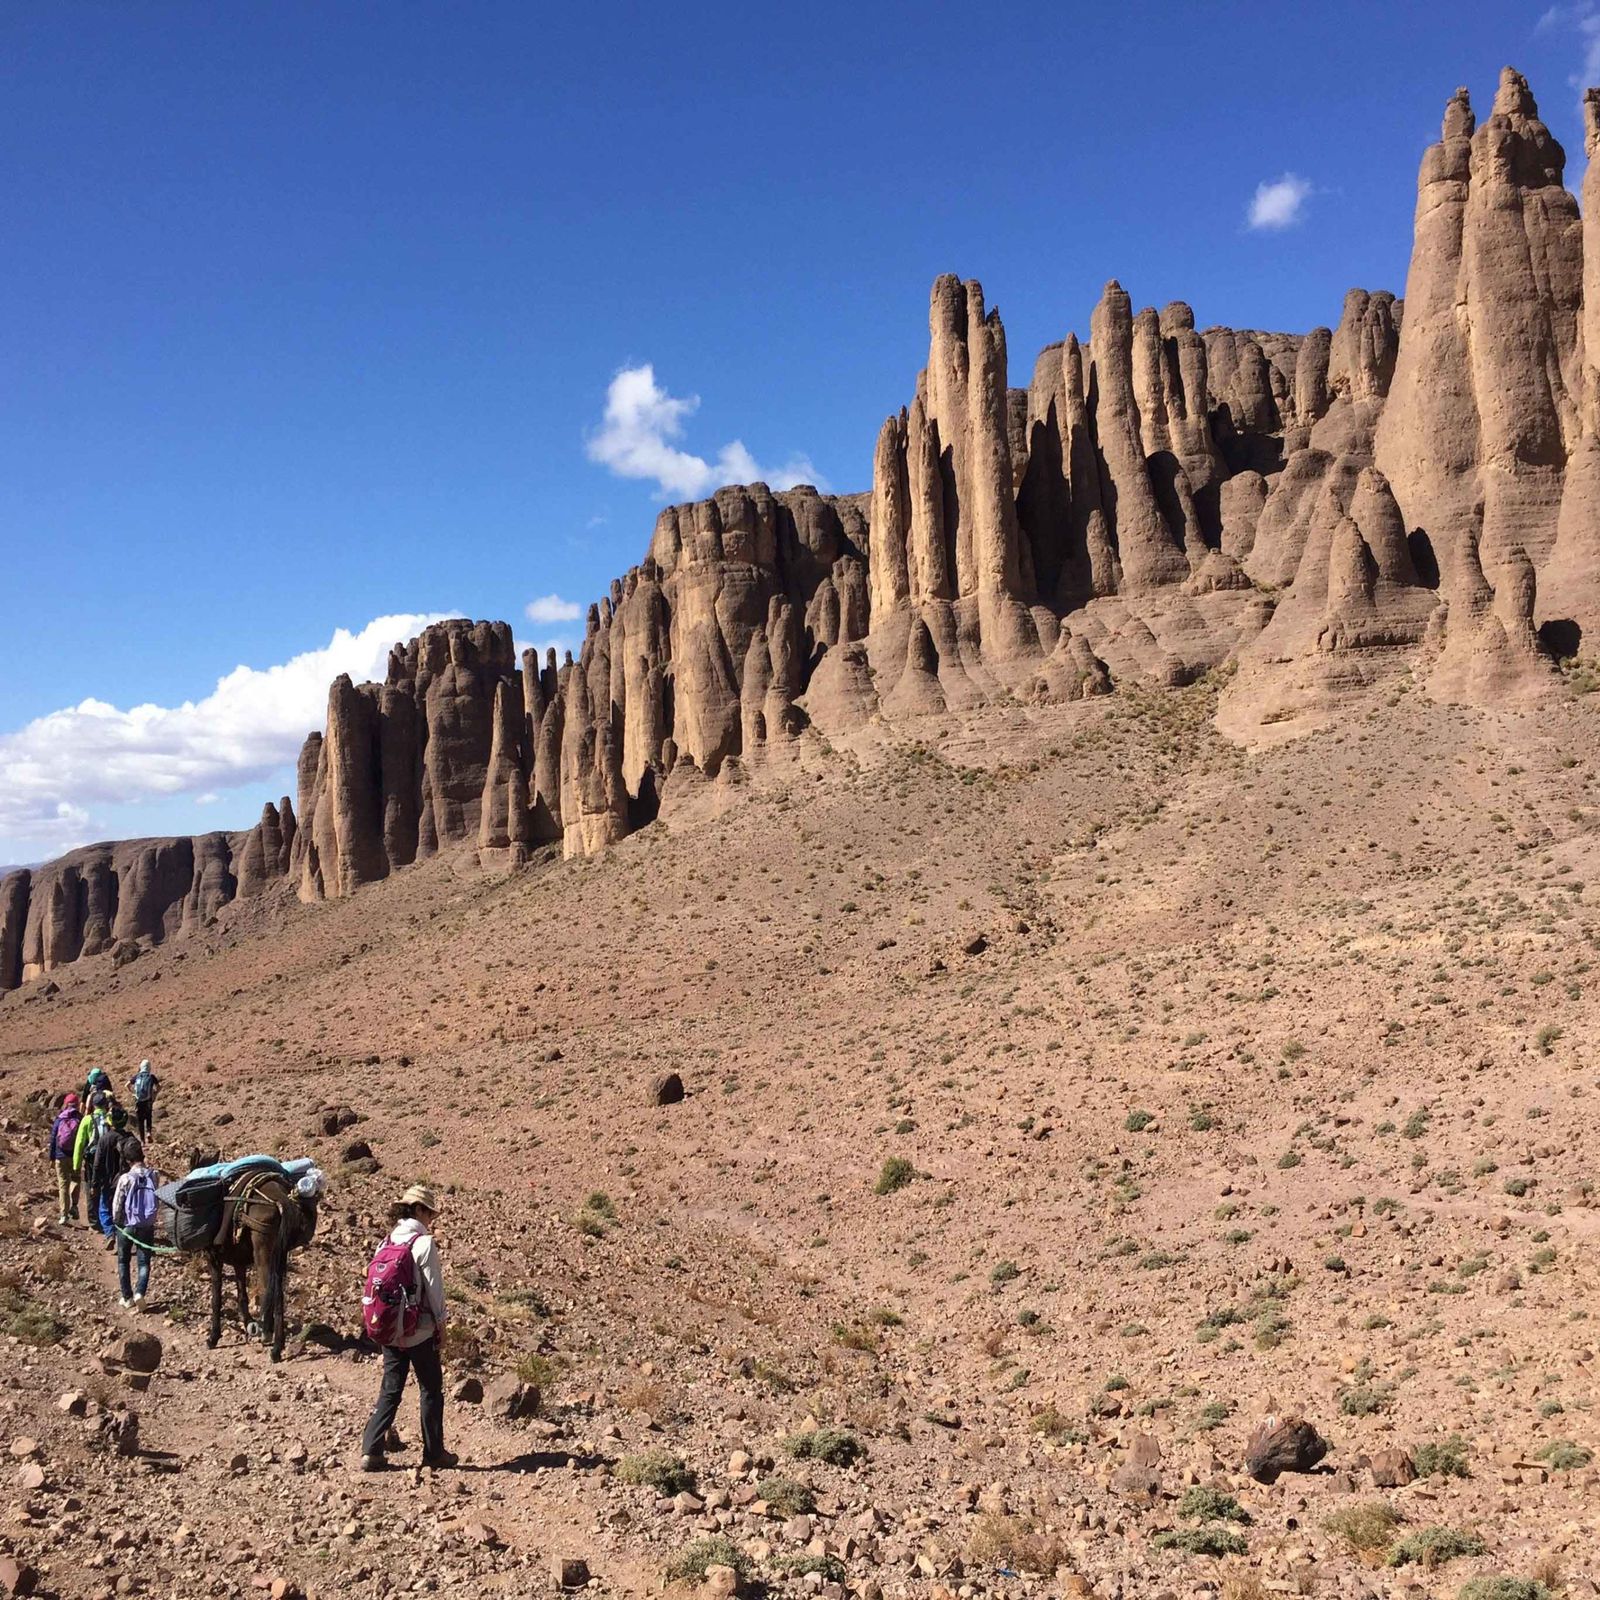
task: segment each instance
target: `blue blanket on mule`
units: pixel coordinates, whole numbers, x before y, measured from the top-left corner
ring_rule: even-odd
[[[195,1169],[184,1175],[181,1184],[197,1181],[201,1183],[217,1180],[226,1181],[246,1171],[266,1170],[275,1172],[293,1183],[312,1166],[311,1158],[299,1158],[288,1163],[266,1154],[255,1154]]]

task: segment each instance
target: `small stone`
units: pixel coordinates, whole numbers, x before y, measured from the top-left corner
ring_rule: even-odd
[[[468,1376],[461,1379],[452,1390],[452,1398],[459,1403],[472,1404],[481,1403],[484,1397],[484,1390],[481,1382],[477,1377]]]
[[[42,1467],[36,1462],[28,1462],[20,1468],[17,1477],[19,1488],[26,1493],[38,1491],[45,1486],[46,1476]]]
[[[38,1576],[33,1569],[12,1556],[0,1556],[0,1594],[15,1596],[28,1596],[35,1592]]]
[[[566,1590],[582,1587],[590,1582],[590,1573],[586,1561],[582,1558],[570,1556],[558,1556],[551,1559],[551,1578],[558,1588]]]
[[[37,1441],[30,1437],[20,1436],[11,1442],[9,1449],[12,1456],[18,1458],[26,1458],[37,1454],[39,1447]]]
[[[248,1455],[241,1452],[233,1455],[228,1462],[229,1470],[233,1475],[240,1476],[248,1473],[250,1464]]]
[[[73,1390],[64,1393],[58,1397],[57,1407],[62,1413],[70,1416],[79,1417],[86,1415],[88,1406],[87,1396],[81,1391]]]
[[[685,1098],[685,1088],[680,1075],[675,1070],[655,1075],[652,1080],[649,1093],[649,1103],[658,1106],[679,1103]]]
[[[727,1471],[731,1477],[742,1477],[750,1471],[752,1463],[752,1457],[744,1450],[735,1450],[730,1454]]]
[[[1381,1488],[1395,1488],[1407,1486],[1416,1478],[1416,1468],[1412,1457],[1408,1451],[1402,1448],[1385,1448],[1374,1453],[1369,1464],[1374,1486]]]
[[[698,1600],[729,1600],[740,1593],[740,1580],[735,1568],[720,1564],[711,1564],[706,1568],[705,1579],[697,1592]]]
[[[462,1528],[463,1535],[469,1542],[491,1549],[500,1547],[503,1542],[500,1534],[493,1526],[480,1522],[470,1522]]]
[[[134,1373],[153,1374],[160,1365],[163,1349],[161,1341],[154,1333],[141,1332],[125,1335],[113,1348],[113,1357],[121,1365]]]

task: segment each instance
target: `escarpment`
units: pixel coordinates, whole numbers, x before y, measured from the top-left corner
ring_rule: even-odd
[[[1407,292],[1354,288],[1327,323],[1302,334],[1198,326],[1187,304],[1139,308],[1118,281],[1106,283],[1082,336],[1065,330],[1014,387],[1003,323],[977,283],[940,276],[929,298],[927,363],[877,434],[867,492],[842,496],[745,484],[661,512],[645,557],[591,607],[577,659],[520,657],[506,623],[444,621],[392,651],[384,684],[333,683],[324,727],[301,750],[296,788],[244,834],[92,846],[0,882],[0,989],[86,956],[157,941],[207,921],[232,900],[291,890],[304,900],[345,895],[444,849],[471,847],[484,862],[517,863],[544,846],[583,856],[615,844],[679,794],[783,758],[813,727],[829,737],[1000,701],[1051,704],[1114,692],[1119,684],[1179,685],[1227,665],[1217,722],[1242,742],[1315,730],[1403,673],[1437,697],[1480,705],[1552,692],[1559,660],[1593,651],[1600,625],[1600,183],[1591,159],[1582,212],[1564,185],[1565,159],[1520,75],[1507,69],[1481,126],[1460,89],[1421,165]],[[1600,90],[1585,100],[1587,153],[1600,149]]]

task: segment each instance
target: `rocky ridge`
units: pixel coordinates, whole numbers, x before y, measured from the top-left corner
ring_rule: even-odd
[[[559,841],[566,856],[592,855],[712,782],[727,784],[804,740],[999,701],[1079,700],[1126,684],[1179,686],[1226,667],[1217,723],[1234,740],[1257,743],[1319,728],[1406,671],[1435,697],[1478,705],[1540,696],[1600,627],[1600,287],[1600,204],[1580,209],[1563,182],[1565,159],[1520,75],[1507,68],[1483,125],[1458,89],[1420,169],[1414,250],[1404,298],[1353,289],[1336,324],[1301,336],[1196,326],[1188,305],[1139,310],[1114,280],[1094,308],[1087,343],[1072,335],[1039,354],[1027,389],[1010,386],[1004,329],[978,284],[941,276],[931,291],[929,359],[909,402],[879,430],[870,493],[839,497],[749,484],[661,513],[647,556],[592,607],[577,661],[517,655],[506,623],[446,621],[392,652],[384,684],[333,683],[325,728],[303,746],[296,788],[245,834],[96,845],[0,882],[0,990],[106,950],[123,959],[241,900],[289,886],[304,900],[338,897],[448,847],[475,847],[484,862],[516,861]],[[1600,141],[1600,90],[1585,100],[1587,153]]]

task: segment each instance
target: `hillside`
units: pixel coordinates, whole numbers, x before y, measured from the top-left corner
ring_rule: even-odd
[[[771,1583],[816,1538],[854,1586],[1014,1594],[1040,1585],[1003,1569],[1059,1559],[1068,1592],[1132,1596],[1247,1579],[1341,1593],[1452,1593],[1471,1572],[1562,1573],[1572,1596],[1596,1592],[1595,1472],[1541,1459],[1561,1439],[1593,1449],[1592,1062],[1596,817],[1593,710],[1581,697],[1530,711],[1450,711],[1403,682],[1375,714],[1342,730],[1248,753],[1214,731],[1216,682],[1051,708],[989,708],[927,724],[927,739],[798,740],[791,761],[719,789],[602,855],[483,873],[464,846],[352,897],[303,908],[283,894],[227,908],[213,928],[114,971],[86,963],[10,997],[0,1094],[27,1121],[42,1090],[149,1052],[169,1077],[162,1161],[197,1139],[318,1154],[336,1177],[323,1228],[291,1283],[295,1323],[352,1327],[359,1271],[393,1187],[421,1171],[451,1189],[442,1238],[459,1317],[450,1370],[489,1379],[490,1406],[452,1405],[453,1440],[477,1471],[379,1483],[349,1475],[375,1369],[317,1331],[275,1372],[231,1330],[215,1355],[199,1343],[200,1283],[158,1270],[166,1358],[139,1410],[145,1460],[91,1454],[93,1425],[55,1412],[60,1392],[121,1392],[95,1373],[94,1353],[122,1328],[102,1251],[51,1227],[33,1133],[8,1125],[3,1188],[20,1228],[6,1274],[66,1327],[48,1349],[12,1344],[7,1433],[37,1439],[47,1481],[6,1536],[61,1594],[93,1593],[125,1570],[160,1595],[194,1567],[373,1597],[406,1588],[421,1551],[440,1593],[510,1592],[543,1582],[550,1557],[583,1556],[605,1592],[645,1592],[678,1549],[722,1527]],[[1437,1524],[1477,1532],[1486,1554],[1389,1574],[1360,1564],[1326,1519],[1381,1498],[1405,1517],[1394,1538]],[[1324,1472],[1256,1486],[1239,1471],[1245,1434],[1270,1405],[1303,1409],[1333,1443]],[[1219,1563],[1154,1548],[1196,1480],[1237,1495],[1249,1554]],[[1377,1493],[1363,1458],[1458,1436],[1471,1473]],[[655,1448],[687,1462],[710,1509],[679,1512],[618,1479],[622,1459]],[[816,1492],[810,1524],[754,1509],[737,1450]],[[781,1443],[811,1420],[852,1430],[866,1454],[848,1469],[785,1459]],[[494,1378],[541,1355],[547,1422],[496,1421]],[[1140,1435],[1160,1443],[1156,1496],[1111,1481]],[[332,1138],[318,1131],[320,1108],[346,1103],[362,1121]],[[685,1101],[652,1105],[654,1074],[681,1072]],[[891,1157],[916,1172],[897,1192],[874,1192]],[[380,1170],[339,1160],[359,1136]]]

